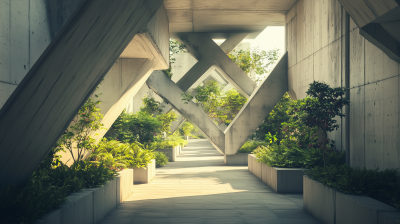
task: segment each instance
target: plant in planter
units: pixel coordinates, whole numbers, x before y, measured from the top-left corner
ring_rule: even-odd
[[[307,92],[308,96],[304,101],[300,103],[299,107],[294,110],[304,112],[304,117],[303,115],[302,120],[307,127],[312,128],[317,127],[319,132],[321,133],[321,138],[319,139],[318,148],[322,151],[323,155],[324,167],[326,167],[328,163],[327,157],[332,148],[329,147],[330,140],[327,137],[327,133],[338,129],[339,127],[334,118],[337,116],[341,117],[346,116],[341,112],[342,106],[349,104],[349,100],[344,98],[345,92],[344,88],[336,87],[338,88],[332,88],[328,85],[324,83],[314,81],[314,82],[310,84],[310,87]]]
[[[266,146],[268,145],[267,142],[260,141],[256,141],[252,140],[253,141],[247,141],[239,150],[240,153],[250,153],[257,148],[262,145],[262,146]]]
[[[156,166],[159,167],[163,166],[169,163],[168,158],[166,154],[162,152],[155,151],[154,154],[155,152]]]

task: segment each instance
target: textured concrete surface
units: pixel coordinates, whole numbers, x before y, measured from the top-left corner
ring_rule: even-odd
[[[19,183],[31,175],[74,117],[76,112],[94,90],[132,39],[147,23],[162,4],[160,0],[148,1],[133,1],[116,2],[103,0],[99,1],[87,0],[79,9],[52,41],[40,58],[30,70],[0,110],[0,187]]]
[[[238,154],[230,155],[224,155],[224,162],[226,165],[241,166],[248,166],[248,153],[236,153]]]
[[[335,224],[335,211],[336,191],[316,181],[309,178],[308,176],[304,175],[303,178],[303,200],[304,198],[303,204],[304,210],[308,212],[318,219],[322,221],[322,223],[329,224]]]
[[[117,180],[114,179],[105,184],[101,187],[88,189],[86,191],[92,190],[93,192],[93,223],[97,223],[102,220],[103,220],[105,216],[117,206]]]
[[[320,223],[302,209],[302,195],[279,195],[255,177],[244,166],[224,166],[223,158],[207,140],[190,140],[189,145],[183,149],[182,154],[178,157],[176,162],[168,164],[164,167],[157,169],[157,176],[150,184],[140,185],[134,185],[135,191],[129,198],[107,216],[100,224],[112,224],[117,223],[121,224],[136,223],[169,223],[173,224],[182,223],[214,223],[218,224],[222,223],[241,224],[251,223],[292,224],[315,224]]]
[[[176,158],[178,154],[177,150],[179,150],[179,148],[177,147],[172,147],[174,148],[157,149],[155,150],[157,151],[165,153],[167,155],[168,159],[169,162],[173,162],[176,161]]]
[[[126,169],[122,171],[117,172],[120,174],[116,177],[116,182],[117,182],[116,186],[117,190],[116,189],[117,201],[117,206],[121,204],[124,201],[133,193],[134,173],[133,169]]]
[[[330,0],[326,1],[299,0],[286,14],[287,45],[289,69],[289,93],[292,98],[297,99],[305,98],[309,84],[314,81],[322,81],[334,87],[346,87],[345,80],[349,79],[350,97],[350,110],[346,117],[337,120],[341,127],[330,134],[329,138],[336,141],[336,145],[339,150],[349,150],[349,157],[350,165],[354,167],[364,167],[371,169],[399,168],[400,161],[399,144],[399,108],[400,64],[394,60],[377,44],[360,35],[360,27],[372,21],[381,22],[376,20],[384,15],[389,16],[391,12],[400,8],[396,2],[391,0],[385,1],[378,0],[371,4],[355,1]],[[350,13],[349,29],[346,33],[346,10]],[[400,13],[398,13],[387,19],[396,18]],[[345,127],[346,121],[349,126],[348,133]],[[344,3],[343,7],[339,2]]]
[[[349,195],[338,192],[336,192],[335,214],[336,218],[336,223],[347,224],[359,223],[368,224],[378,224],[378,218],[380,212],[394,212],[398,211],[398,210],[390,206],[366,196],[361,196]]]

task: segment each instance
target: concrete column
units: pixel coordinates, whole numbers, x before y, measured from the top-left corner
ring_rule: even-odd
[[[178,129],[185,121],[185,119],[179,112],[175,111],[175,114],[176,112],[178,116],[176,120],[171,123],[171,127],[170,132],[173,133],[178,130]]]
[[[253,133],[256,128],[260,125],[265,118],[272,110],[282,97],[288,90],[288,54],[285,53],[268,77],[261,84],[254,92],[224,132],[225,136],[225,154],[229,155],[232,154],[236,154],[240,148],[248,139],[249,135]]]
[[[0,111],[0,188],[12,184],[17,184],[29,177],[72,120],[76,113],[100,82],[132,39],[148,22],[162,4],[162,0],[130,1],[87,0],[75,12],[72,17],[59,33],[21,82]]]
[[[226,54],[210,37],[209,35],[202,33],[182,33],[178,36],[186,45],[189,51],[194,57],[198,59],[198,63],[191,68],[176,84],[184,91],[186,91],[192,86],[209,70],[211,66],[216,65],[220,67],[225,72],[221,75],[243,95],[247,97],[251,95],[256,85]],[[233,42],[237,42],[240,36],[233,36],[236,37],[231,39],[223,47],[228,50],[232,48]]]
[[[163,97],[167,99],[174,108],[183,116],[192,123],[196,124],[199,128],[211,142],[216,148],[219,152],[223,154],[225,149],[224,134],[196,104],[190,101],[187,105],[181,100],[181,93],[184,91],[178,87],[174,82],[161,71],[154,71],[147,81],[147,84],[158,94]]]

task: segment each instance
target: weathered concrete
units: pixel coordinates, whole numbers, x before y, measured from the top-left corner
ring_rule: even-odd
[[[170,79],[161,71],[154,71],[147,81],[147,85],[154,90],[157,94],[161,95],[168,100],[173,107],[182,115],[188,120],[193,123],[197,125],[198,127],[222,154],[225,148],[224,143],[223,133],[196,104],[190,101],[187,105],[182,101],[181,96],[182,90]]]
[[[131,1],[119,2],[87,0],[75,13],[24,78],[4,105],[0,111],[0,187],[18,183],[26,178],[33,172],[75,115],[78,109],[95,89],[98,84],[137,32],[141,30],[154,14],[163,2],[158,0],[150,1]]]
[[[105,216],[116,207],[117,203],[117,194],[115,193],[117,190],[117,182],[116,180],[112,180],[107,183],[102,186],[103,187],[87,189],[88,191],[91,190],[93,191],[93,223],[97,223],[104,219]]]
[[[230,155],[224,155],[224,161],[225,165],[240,166],[247,166],[248,164],[248,153],[236,153],[238,154]]]
[[[232,121],[224,132],[225,136],[225,154],[236,154],[242,145],[248,140],[248,136],[258,127],[275,106],[277,103],[288,90],[288,54],[286,53],[280,60],[269,75],[255,90],[246,103]]]
[[[155,177],[155,173],[156,165],[155,159],[154,159],[144,168],[134,168],[134,183],[150,183],[153,179]]]
[[[304,175],[303,184],[303,209],[304,209],[315,217],[323,223],[330,224],[335,224],[335,210],[336,192],[335,190],[324,185],[316,181],[309,178],[308,176]]]
[[[291,194],[294,193],[303,193],[303,168],[285,168],[271,167],[266,164],[262,163],[261,180],[266,184],[272,188],[275,192],[284,194],[287,193]]]
[[[392,56],[380,46],[361,35],[363,26],[370,23],[384,24],[383,18],[393,19],[400,14],[390,16],[398,7],[396,1],[376,1],[370,4],[364,2],[335,0],[321,1],[299,0],[286,15],[287,33],[287,45],[289,57],[289,93],[292,98],[297,99],[305,98],[308,87],[314,80],[323,81],[333,87],[346,87],[347,77],[350,97],[349,115],[337,121],[341,126],[338,130],[329,135],[330,139],[336,140],[336,147],[340,150],[349,150],[349,164],[354,167],[365,167],[372,169],[398,168],[400,163],[399,142],[397,137],[399,132],[399,68],[400,64],[394,60]],[[350,15],[348,35],[346,33],[346,9]],[[313,40],[312,47],[306,47],[309,39]],[[347,121],[349,127],[348,134],[344,127]],[[343,3],[342,7],[338,2]],[[383,33],[378,31],[379,35]]]
[[[393,207],[387,205],[383,203],[366,196],[361,196],[349,195],[338,192],[336,192],[336,202],[335,209],[336,223],[350,224],[357,223],[374,224],[378,224],[378,218],[380,212],[394,212],[399,211]]]
[[[392,59],[400,62],[400,50],[398,46],[400,42],[400,34],[398,30],[400,15],[400,9],[399,2],[395,0],[375,0],[372,5],[362,1],[350,1],[338,0],[350,15],[360,29],[360,34],[382,50],[384,52]]]
[[[128,169],[119,172],[119,176],[115,180],[111,180],[101,187],[85,189],[69,195],[65,203],[63,204],[57,209],[47,214],[39,220],[34,223],[36,224],[73,224],[77,223],[88,224],[98,223],[102,221],[107,214],[114,209],[129,196],[133,193],[133,169]]]

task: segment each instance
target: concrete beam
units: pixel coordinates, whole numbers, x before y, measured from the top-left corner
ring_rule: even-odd
[[[251,95],[256,86],[256,85],[225,53],[206,33],[180,33],[179,38],[185,43],[188,50],[199,62],[191,68],[186,75],[181,78],[176,84],[183,90],[186,91],[209,70],[211,66],[216,65],[224,71],[223,74],[225,79],[234,86],[235,89],[243,95],[247,97]],[[241,37],[246,37],[243,35],[232,36],[232,37],[223,48],[230,50]]]
[[[161,72],[153,72],[147,83],[155,92],[170,102],[173,107],[187,119],[194,124],[196,124],[199,128],[217,149],[222,153],[226,155],[232,155],[237,153],[240,148],[247,140],[249,135],[252,134],[288,90],[288,53],[285,53],[271,73],[254,92],[227,128],[223,133],[200,108],[196,104],[191,101],[186,105],[181,99],[182,89]]]
[[[225,150],[224,134],[211,120],[196,104],[191,101],[186,104],[182,100],[181,95],[184,91],[177,86],[174,82],[161,71],[155,71],[149,78],[146,83],[152,89],[158,94],[169,101],[169,102],[174,108],[176,110],[189,121],[197,125],[218,151],[223,154]]]
[[[379,48],[395,61],[400,62],[400,30],[399,32],[400,8],[399,1],[393,0],[376,0],[371,2],[361,1],[352,1],[338,0],[348,13],[360,29],[360,34]]]
[[[145,26],[162,4],[161,0],[120,1],[98,0],[87,0],[74,13],[36,63],[31,69],[7,101],[0,111],[0,188],[12,184],[17,184],[29,177],[57,140],[76,114],[79,109],[91,94],[135,35]]]
[[[253,133],[256,128],[260,125],[265,118],[288,90],[288,53],[286,53],[280,60],[271,73],[254,92],[224,132],[225,136],[225,154],[236,154],[242,145],[248,140],[248,136]]]

